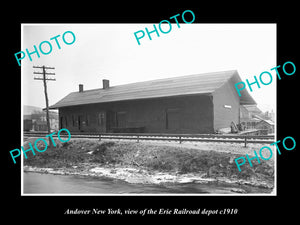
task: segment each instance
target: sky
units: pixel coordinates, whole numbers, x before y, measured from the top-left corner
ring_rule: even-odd
[[[47,55],[40,54],[40,58],[35,54],[31,54],[32,62],[27,56],[21,61],[22,81],[22,101],[24,105],[30,105],[45,108],[45,100],[42,80],[34,80],[34,71],[41,73],[41,69],[34,69],[33,66],[44,66],[56,68],[47,72],[54,72],[56,81],[47,81],[49,105],[53,105],[71,92],[78,91],[78,84],[84,84],[84,90],[102,88],[102,79],[110,79],[110,86],[118,85],[157,79],[228,70],[237,70],[242,80],[254,81],[254,76],[258,77],[264,71],[270,72],[273,76],[273,82],[268,86],[261,85],[260,89],[253,85],[253,92],[249,92],[256,102],[261,110],[276,110],[276,78],[275,71],[269,70],[276,66],[276,24],[206,24],[196,23],[186,24],[182,22],[179,29],[176,24],[172,22],[172,30],[166,34],[160,33],[160,38],[155,33],[151,33],[152,41],[146,36],[140,40],[140,46],[136,41],[134,33],[147,27],[149,31],[153,30],[153,24],[72,24],[22,24],[21,52],[26,49],[30,52],[34,51],[34,45],[38,48],[41,42],[48,41],[52,44],[52,52]],[[73,44],[68,45],[63,42],[62,35],[67,31],[73,32],[76,38]],[[57,39],[60,45],[60,50],[54,40],[49,39],[58,35],[60,35]],[[69,34],[65,34],[66,42],[71,42],[73,37]],[[42,45],[45,52],[49,50],[47,44]],[[168,27],[162,27],[163,30],[168,30]]]

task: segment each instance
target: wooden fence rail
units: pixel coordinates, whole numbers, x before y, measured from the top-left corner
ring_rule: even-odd
[[[172,134],[150,133],[90,133],[85,133],[87,134],[79,133],[73,133],[72,131],[71,138],[86,138],[99,139],[100,141],[104,139],[132,140],[136,140],[138,142],[142,140],[149,141],[175,141],[180,143],[185,142],[212,142],[235,143],[244,143],[244,147],[246,147],[248,142],[249,143],[270,144],[276,141],[274,135],[231,135],[209,134]],[[24,132],[24,137],[45,137],[47,134],[44,132]],[[61,138],[67,135],[61,133]],[[57,134],[52,136],[57,137]]]
[[[253,136],[245,135],[242,136],[238,135],[217,135],[187,134],[134,134],[132,133],[128,134],[122,133],[124,134],[110,134],[107,133],[103,134],[99,134],[99,140],[106,139],[116,139],[131,140],[135,140],[138,142],[141,140],[146,140],[169,141],[175,141],[180,143],[185,142],[215,142],[238,143],[244,143],[244,147],[246,147],[247,143],[251,143],[270,144],[274,142],[275,137],[266,135],[262,136],[256,136],[258,135]]]

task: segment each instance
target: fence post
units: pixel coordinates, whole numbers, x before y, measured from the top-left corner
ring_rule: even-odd
[[[247,137],[245,135],[244,147],[248,146],[247,145]]]
[[[139,135],[137,135],[137,141],[139,144]]]
[[[179,140],[180,144],[182,143],[181,136],[179,136]]]

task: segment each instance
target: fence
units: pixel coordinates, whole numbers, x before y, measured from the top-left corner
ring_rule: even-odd
[[[216,142],[239,143],[244,143],[245,148],[247,145],[247,143],[256,143],[269,144],[274,142],[274,136],[264,135],[259,136],[257,135],[253,136],[247,135],[225,135],[203,134],[153,134],[133,133],[127,134],[129,133],[117,133],[119,134],[111,133],[104,133],[99,135],[99,140],[106,139],[111,139],[136,140],[138,143],[140,140],[169,141],[175,141],[180,143],[185,142]]]
[[[268,144],[275,142],[275,138],[274,135],[231,135],[209,134],[172,134],[150,133],[92,133],[88,133],[84,134],[80,133],[72,133],[71,138],[86,138],[99,139],[100,141],[104,139],[132,140],[134,140],[138,142],[143,140],[146,141],[175,141],[180,143],[185,142],[212,142],[235,143],[243,143],[245,148],[247,145],[247,143],[251,143]],[[34,137],[45,136],[45,132],[41,133],[42,132],[24,132],[24,137]],[[52,135],[55,137],[58,135]]]

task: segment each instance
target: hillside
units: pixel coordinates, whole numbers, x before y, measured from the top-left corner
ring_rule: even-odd
[[[23,105],[23,115],[31,115],[33,112],[38,111],[42,111],[42,108],[34,106],[27,105]]]

